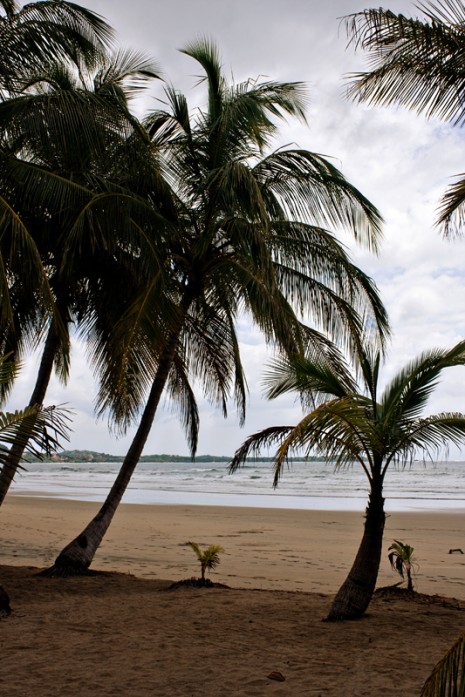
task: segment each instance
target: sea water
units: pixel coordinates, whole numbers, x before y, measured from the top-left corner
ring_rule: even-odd
[[[226,462],[194,462],[181,463],[163,462],[142,462],[138,465],[123,499],[124,503],[147,504],[177,504],[262,507],[319,510],[364,510],[367,502],[368,488],[366,476],[359,465],[335,471],[333,464],[326,462],[294,462],[285,467],[278,487],[274,489],[272,463],[250,461],[234,474],[229,474]],[[465,462],[456,461],[427,463],[416,461],[406,467],[391,466],[385,478],[386,509],[391,511],[426,510],[465,510]],[[48,462],[28,464],[17,475],[12,487],[12,494],[43,496],[100,502],[104,500],[122,463],[78,463]]]

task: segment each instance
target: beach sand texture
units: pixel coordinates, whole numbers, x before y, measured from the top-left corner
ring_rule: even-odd
[[[347,573],[361,535],[363,516],[355,513],[185,506],[121,506],[92,567],[106,572],[87,578],[49,579],[35,576],[36,569],[46,567],[71,536],[79,532],[98,504],[11,496],[0,511],[1,566],[0,583],[8,590],[14,613],[0,622],[0,694],[15,697],[56,697],[63,695],[138,696],[318,695],[334,697],[353,696],[419,695],[421,685],[440,656],[465,629],[465,555],[448,553],[450,548],[464,547],[462,513],[397,513],[389,516],[379,586],[397,582],[387,562],[387,549],[394,536],[414,546],[420,567],[415,577],[418,591],[450,598],[420,598],[414,602],[390,594],[377,596],[362,621],[339,624],[322,623],[335,591]],[[194,552],[183,545],[189,538],[202,544],[220,543],[225,549],[213,580],[229,585],[230,589],[167,588],[169,583],[198,574]],[[282,683],[268,677],[275,670],[285,677]]]

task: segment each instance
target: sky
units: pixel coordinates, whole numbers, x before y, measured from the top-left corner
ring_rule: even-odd
[[[391,320],[392,336],[381,382],[386,383],[407,362],[432,347],[448,348],[465,337],[465,240],[444,241],[434,224],[441,195],[456,175],[464,171],[462,160],[464,131],[397,108],[373,108],[351,102],[346,98],[347,74],[369,68],[366,55],[347,46],[347,37],[340,17],[378,5],[356,0],[215,0],[175,0],[165,3],[142,0],[88,0],[81,3],[104,17],[115,28],[120,46],[137,48],[154,57],[166,79],[186,94],[192,105],[201,104],[202,92],[196,85],[199,71],[196,63],[178,50],[204,35],[218,43],[225,74],[237,83],[250,77],[283,81],[301,81],[307,84],[309,99],[307,112],[308,126],[295,121],[282,124],[276,146],[294,145],[326,155],[358,189],[378,207],[385,221],[383,240],[378,258],[358,246],[346,235],[341,238],[349,248],[353,260],[375,280]],[[272,425],[292,425],[301,418],[300,404],[291,396],[268,401],[263,398],[263,369],[270,357],[259,332],[244,319],[238,328],[249,391],[246,424],[241,428],[232,403],[227,420],[199,394],[200,428],[198,454],[231,455],[249,434]],[[66,405],[74,411],[70,442],[63,447],[125,455],[136,427],[132,427],[124,437],[111,432],[105,419],[97,422],[93,412],[95,385],[81,345],[73,344],[71,376],[66,389],[53,378],[45,403]],[[188,454],[187,442],[169,403],[164,403],[157,416],[144,453]],[[465,410],[465,367],[447,370],[428,406],[428,413]],[[28,357],[7,408],[16,408],[28,403],[38,365],[39,355]],[[155,107],[162,96],[162,85],[158,82],[134,107],[139,115]],[[421,14],[409,0],[391,0],[382,6],[409,16]]]

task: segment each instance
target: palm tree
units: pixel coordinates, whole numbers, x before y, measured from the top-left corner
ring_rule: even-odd
[[[413,592],[412,572],[413,560],[413,547],[400,541],[395,540],[389,548],[389,554],[388,556],[392,569],[398,573],[404,579],[404,571],[407,578],[407,589],[409,592]]]
[[[390,465],[407,466],[419,452],[431,455],[450,442],[458,445],[465,442],[465,415],[457,413],[445,413],[422,417],[421,413],[444,368],[465,364],[465,340],[449,350],[431,350],[413,361],[397,374],[378,398],[380,355],[360,346],[358,359],[362,390],[348,368],[340,373],[324,362],[307,357],[298,357],[292,360],[277,361],[267,379],[269,397],[273,398],[290,391],[298,391],[311,411],[295,426],[270,427],[249,437],[236,452],[230,466],[232,472],[242,465],[249,455],[259,452],[261,447],[278,444],[274,462],[274,486],[278,484],[290,450],[303,447],[308,455],[313,451],[322,454],[339,469],[357,464],[366,474],[369,485],[369,496],[362,539],[355,559],[347,578],[336,595],[327,619],[332,620],[354,619],[362,616],[369,604],[375,588],[380,563],[385,519],[383,487],[385,477]]]
[[[110,26],[100,17],[90,10],[73,3],[60,0],[48,0],[30,3],[22,7],[14,0],[0,0],[0,98],[17,93],[20,88],[18,83],[37,68],[57,60],[69,61],[77,65],[92,68],[112,39],[113,32]]]
[[[211,545],[207,548],[202,550],[198,543],[189,541],[186,545],[189,545],[195,553],[200,564],[201,572],[201,581],[203,585],[205,582],[205,574],[207,570],[214,570],[219,565],[220,561],[219,554],[225,551],[220,545]]]
[[[152,112],[145,124],[172,192],[172,210],[162,210],[170,231],[165,267],[171,274],[170,292],[162,294],[150,283],[136,295],[113,332],[115,343],[95,346],[100,362],[99,410],[110,409],[118,422],[127,414],[136,415],[144,395],[148,393],[139,426],[114,484],[97,516],[59,555],[53,568],[57,573],[87,570],[120,502],[141,455],[165,387],[178,402],[189,435],[191,450],[195,454],[198,419],[191,379],[201,383],[208,398],[219,404],[226,416],[228,398],[232,393],[243,420],[245,409],[246,389],[235,325],[239,313],[246,311],[268,340],[285,351],[296,351],[307,341],[327,356],[335,354],[330,343],[315,330],[306,330],[298,320],[295,310],[307,312],[316,324],[350,344],[352,334],[370,320],[377,328],[381,343],[386,335],[387,320],[373,283],[349,259],[334,235],[322,226],[330,223],[350,229],[358,240],[376,249],[381,218],[374,207],[324,158],[304,150],[282,149],[266,154],[271,138],[277,130],[276,119],[288,115],[304,118],[304,92],[302,84],[248,81],[230,88],[223,77],[216,48],[204,39],[183,51],[202,65],[208,90],[208,108],[190,115],[186,98],[168,86],[165,99],[171,109]]]
[[[465,39],[463,28],[465,21],[465,6],[461,0],[436,0],[436,2],[420,3],[417,7],[423,12],[423,18],[409,18],[385,9],[368,9],[346,17],[348,33],[353,44],[367,51],[370,57],[371,71],[354,73],[348,95],[373,105],[401,105],[430,117],[437,117],[458,126],[465,124],[465,73],[463,57],[465,49]],[[443,228],[445,234],[450,235],[461,231],[464,222],[465,208],[465,180],[462,175],[458,175],[457,181],[448,188],[442,199],[438,222]]]
[[[29,288],[28,277],[9,267],[9,279],[16,278],[9,291],[14,290],[16,300],[13,344],[8,326],[3,333],[3,348],[19,352],[32,334],[45,339],[39,372],[29,405],[42,404],[54,366],[62,379],[66,381],[69,365],[70,323],[83,324],[91,310],[91,289],[103,296],[103,284],[111,282],[113,289],[130,272],[129,267],[140,264],[131,248],[144,249],[146,263],[158,263],[152,252],[153,240],[144,246],[140,223],[134,219],[134,209],[143,204],[124,187],[129,172],[140,159],[138,142],[144,133],[128,109],[128,98],[146,80],[158,76],[155,66],[141,54],[128,51],[102,62],[99,71],[89,74],[81,72],[78,77],[64,65],[49,65],[46,71],[31,75],[18,96],[0,104],[0,132],[2,136],[0,184],[12,209],[21,215],[27,229],[34,239],[54,302],[41,311],[23,295]],[[22,457],[23,445],[15,443],[0,474],[0,504],[4,499]],[[147,203],[142,208],[147,219]]]

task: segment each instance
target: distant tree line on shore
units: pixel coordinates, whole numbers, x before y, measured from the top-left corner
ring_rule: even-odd
[[[110,454],[86,450],[66,450],[54,454],[51,458],[45,459],[30,454],[27,458],[27,462],[83,462],[123,462],[124,456]],[[206,463],[211,462],[220,462],[231,463],[231,456],[200,455],[195,457],[169,454],[157,454],[155,455],[145,455],[140,458],[140,462],[152,462],[159,463],[170,462],[179,463],[200,462]],[[290,463],[304,460],[308,461],[321,461],[325,459],[320,457],[313,456],[309,457],[301,457],[289,458]],[[249,460],[259,462],[271,462],[273,457],[253,457]]]

